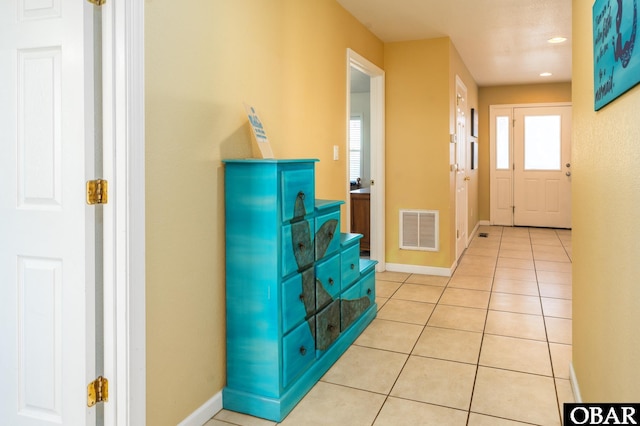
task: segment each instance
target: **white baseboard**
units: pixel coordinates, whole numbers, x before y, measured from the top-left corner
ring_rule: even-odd
[[[402,264],[386,263],[386,271],[395,272],[413,273],[420,274],[441,276],[450,277],[455,269],[456,264],[450,268],[436,267]]]
[[[571,386],[573,393],[574,399],[576,403],[582,403],[582,400],[578,384],[577,377],[574,369],[572,361],[569,366],[570,368],[570,380]]]
[[[479,226],[491,226],[491,222],[488,220],[480,220],[478,223]]]
[[[223,408],[222,403],[222,391],[220,391],[202,405],[181,422],[177,426],[202,426],[206,423]]]
[[[475,236],[480,226],[480,222],[477,222],[473,230],[468,237],[467,246],[469,245]]]

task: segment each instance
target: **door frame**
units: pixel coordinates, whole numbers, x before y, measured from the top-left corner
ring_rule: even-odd
[[[351,105],[350,80],[352,67],[370,76],[370,108],[371,126],[370,133],[371,173],[372,187],[370,204],[371,208],[370,215],[371,245],[370,250],[371,258],[377,260],[376,271],[380,272],[386,270],[385,251],[385,116],[385,72],[380,68],[353,50],[348,47],[347,52],[347,81],[346,129],[349,128]],[[350,190],[349,179],[345,179],[346,193],[346,200],[350,199]],[[349,137],[347,129],[345,140],[345,152],[349,153]],[[349,156],[345,154],[346,176],[349,176]],[[350,203],[346,202],[346,217],[350,217]],[[348,227],[350,231],[350,220]]]
[[[514,203],[514,172],[513,168],[514,162],[514,128],[513,124],[514,116],[514,109],[521,108],[535,108],[572,106],[572,102],[550,102],[546,103],[501,104],[490,105],[489,134],[490,132],[490,225],[514,226],[514,220],[513,209],[510,215],[510,223],[505,223],[496,219],[498,215],[497,208],[497,182],[496,157],[496,139],[495,118],[498,110],[509,110],[509,116],[511,123],[509,134],[509,142],[510,146],[509,159],[512,166],[510,172],[510,202],[512,208]]]
[[[455,262],[456,264],[468,246],[469,241],[468,220],[469,190],[468,192],[469,149],[469,145],[467,136],[469,123],[467,119],[467,112],[468,106],[466,102],[468,94],[466,86],[460,76],[456,74],[456,83],[455,96],[456,100],[455,109],[455,133],[456,137],[455,170],[455,239]],[[457,192],[459,185],[463,185],[465,192],[463,210],[461,215]],[[465,246],[460,249],[459,243],[460,237],[457,235],[460,218],[463,223],[462,227],[463,229],[462,242]],[[461,112],[458,106],[458,97],[461,92],[463,94],[464,104]],[[465,122],[465,128],[460,135],[458,122],[462,117]],[[458,162],[461,151],[464,156],[462,165]],[[462,178],[462,182],[458,181]],[[464,172],[461,175],[460,171]]]
[[[146,424],[145,244],[145,185],[144,54],[144,0],[133,0],[128,2],[107,2],[102,6],[103,96],[103,173],[110,186],[109,202],[104,207],[104,375],[111,381],[110,400],[104,406],[104,424],[108,426]]]

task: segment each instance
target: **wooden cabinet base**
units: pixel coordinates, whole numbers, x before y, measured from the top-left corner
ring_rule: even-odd
[[[362,188],[362,189],[351,191],[350,195],[351,199],[351,232],[362,234],[362,238],[360,242],[360,249],[363,251],[370,251],[370,188]]]

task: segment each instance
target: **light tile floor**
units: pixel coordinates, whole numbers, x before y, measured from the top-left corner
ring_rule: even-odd
[[[392,425],[438,425],[503,426],[523,424],[561,425],[562,403],[574,401],[568,375],[572,353],[571,320],[571,231],[531,228],[483,227],[478,230],[451,278],[392,272],[377,273],[378,316],[372,323],[281,424],[297,426],[316,425],[375,426]],[[204,426],[234,425],[249,426],[276,425],[270,421],[223,410]]]

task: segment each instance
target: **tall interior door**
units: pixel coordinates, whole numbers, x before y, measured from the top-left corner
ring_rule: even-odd
[[[87,384],[95,378],[95,217],[94,208],[85,204],[85,181],[94,178],[93,6],[83,0],[52,0],[48,1],[4,0],[0,2],[0,134],[3,149],[0,160],[0,338],[3,347],[0,353],[0,423],[14,426],[35,425],[91,425],[96,423],[95,410],[87,407]]]
[[[571,107],[567,106],[549,107],[515,108],[514,113],[514,225],[561,228],[571,228]]]
[[[468,179],[467,174],[467,153],[466,122],[467,118],[466,113],[467,109],[466,106],[467,90],[461,80],[457,77],[456,92],[456,164],[455,170],[456,200],[456,260],[460,258],[467,246],[468,221],[467,208],[468,210],[467,187]]]

